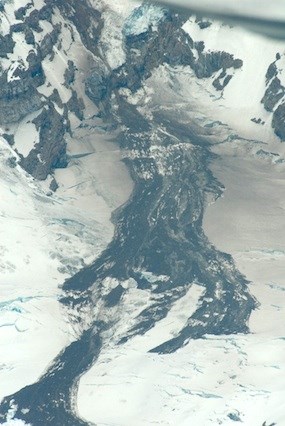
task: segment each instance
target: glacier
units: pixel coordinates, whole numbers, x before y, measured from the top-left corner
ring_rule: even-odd
[[[187,16],[146,3],[108,0],[72,1],[14,1],[5,3],[1,19],[1,33],[6,51],[0,58],[2,88],[0,93],[1,145],[0,164],[1,182],[0,231],[1,235],[0,362],[0,423],[38,425],[189,425],[229,425],[240,422],[248,426],[285,425],[284,411],[282,407],[284,383],[284,273],[284,122],[282,118],[285,92],[283,42],[264,38],[199,16]],[[280,10],[277,0],[272,3],[270,17]],[[217,8],[226,4],[219,0]]]

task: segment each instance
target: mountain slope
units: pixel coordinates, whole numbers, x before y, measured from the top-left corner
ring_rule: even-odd
[[[56,287],[69,275],[60,293],[62,309],[72,330],[67,342],[63,339],[49,356],[50,366],[40,366],[34,385],[30,375],[25,387],[19,382],[16,393],[5,397],[0,408],[1,423],[12,417],[32,424],[75,425],[91,423],[122,425],[159,423],[168,424],[177,424],[230,424],[237,420],[249,425],[284,420],[279,409],[282,360],[272,355],[273,350],[282,352],[283,329],[265,331],[260,325],[268,311],[279,322],[275,299],[283,290],[280,273],[273,284],[256,276],[248,266],[252,258],[258,264],[264,257],[255,258],[257,233],[263,230],[278,205],[275,197],[270,198],[271,187],[283,191],[281,179],[284,167],[283,131],[284,81],[282,45],[204,19],[180,15],[146,4],[138,5],[98,1],[47,2],[24,7],[11,17],[18,5],[4,4],[3,21],[7,18],[3,72],[2,117],[6,150],[15,154],[16,173],[23,173],[23,168],[39,181],[35,184],[51,204],[61,203],[56,223],[69,234],[58,247],[55,241],[56,260],[67,266],[61,279],[57,274]],[[275,207],[258,214],[262,192],[255,176],[266,179],[265,196]],[[125,169],[108,140],[114,137],[134,183],[133,191]],[[258,192],[249,211],[251,223],[246,228],[247,216],[237,209],[247,208],[251,192]],[[273,240],[267,239],[270,259],[280,259]],[[256,352],[261,345],[272,362],[256,359]],[[230,243],[232,235],[241,240],[242,254]],[[20,33],[24,39],[20,53],[14,50]],[[250,238],[244,243],[230,223]],[[39,218],[55,216],[55,207],[50,207],[51,214],[40,212]],[[82,245],[83,255],[71,253],[78,244]],[[111,399],[116,406],[115,414],[107,412]],[[116,229],[105,219],[116,207],[112,217]],[[282,215],[278,215],[277,233],[282,229]],[[268,379],[264,387],[258,378],[260,374]],[[27,92],[32,99],[26,111]],[[247,186],[249,192],[241,191],[240,185]],[[246,170],[253,170],[246,180]],[[228,221],[228,211],[235,221]],[[233,194],[227,198],[227,187]],[[257,408],[252,410],[253,399]]]

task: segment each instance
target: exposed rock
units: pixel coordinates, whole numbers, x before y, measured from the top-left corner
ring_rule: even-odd
[[[271,63],[267,71],[266,76],[266,84],[268,84],[270,80],[277,76],[278,73],[276,65],[276,62],[272,62],[274,63]]]
[[[46,5],[45,4],[38,12],[38,16],[39,20],[45,20],[51,22],[52,14],[52,8],[50,6]]]
[[[273,113],[272,118],[272,126],[274,130],[276,135],[283,141],[285,140],[285,88],[282,84],[279,77],[279,73],[282,72],[282,66],[280,69],[278,62],[285,58],[278,53],[276,55],[276,59],[268,68],[265,78],[267,87],[264,95],[261,101],[264,105],[264,108],[268,111]]]
[[[198,24],[200,28],[201,29],[205,29],[211,26],[212,24],[212,22],[204,20],[196,20],[196,21]]]
[[[23,23],[16,23],[18,24],[11,25],[10,30],[10,32],[14,33],[14,32],[18,33],[16,32],[24,32],[26,27],[27,26]]]
[[[39,53],[35,53],[34,51],[30,51],[30,52],[27,57],[27,60],[29,64],[29,67],[26,73],[26,75],[22,75],[21,78],[26,78],[29,83],[30,87],[36,87],[42,85],[45,81],[45,77],[44,72],[42,66],[42,61],[41,54]]]
[[[12,134],[5,133],[1,135],[8,143],[11,146],[13,146],[15,142],[14,139],[14,135]]]
[[[57,182],[54,177],[51,181],[50,186],[49,184],[49,189],[53,192],[55,192],[58,188],[59,187]]]
[[[21,159],[20,163],[23,168],[28,171],[31,175],[37,179],[42,180],[46,179],[50,172],[52,170],[56,168],[63,168],[67,166],[66,151],[66,143],[64,139],[64,135],[66,130],[66,125],[63,123],[62,116],[57,112],[52,103],[47,107],[43,108],[42,112],[36,118],[33,122],[39,132],[40,139],[38,144],[32,149],[27,157]]]
[[[39,109],[42,104],[41,95],[35,90],[36,86],[43,84],[45,78],[41,64],[40,58],[32,50],[27,58],[30,67],[26,70],[23,70],[20,65],[15,69],[14,74],[15,79],[8,82],[7,71],[0,76],[0,124],[3,124],[18,121],[28,114]]]
[[[106,75],[106,71],[104,67],[100,66],[98,66],[92,70],[90,74],[86,79],[85,86],[85,91],[88,97],[96,104],[104,99],[107,93],[109,83]]]
[[[59,108],[63,108],[64,106],[64,105],[60,97],[59,93],[57,89],[54,89],[52,94],[49,98],[49,100],[57,104]]]
[[[30,28],[26,27],[24,32],[25,34],[25,39],[27,44],[29,44],[34,45],[35,41],[35,38],[33,32]]]
[[[61,26],[62,25],[58,24],[54,26],[53,30],[44,37],[42,41],[40,46],[40,50],[42,58],[43,59],[48,55],[52,53],[54,45],[56,44],[60,32]]]
[[[14,157],[9,157],[7,161],[7,163],[10,168],[14,168],[16,167],[18,163],[17,162],[17,158],[13,156]]]
[[[225,88],[232,78],[232,75],[226,75],[225,71],[221,71],[223,72],[213,81],[213,85],[217,90],[221,91]]]
[[[41,98],[34,88],[30,88],[30,90],[17,94],[11,97],[1,97],[1,90],[0,93],[0,124],[5,124],[15,122],[17,122],[23,118],[28,114],[37,110],[41,107],[42,103]]]
[[[24,20],[24,18],[26,14],[28,9],[32,6],[32,3],[27,4],[25,7],[20,7],[19,9],[15,10],[14,14],[16,19],[19,20]]]
[[[240,417],[239,413],[238,413],[232,412],[234,413],[229,413],[228,416],[229,419],[236,422],[242,422],[241,418]]]
[[[83,120],[84,116],[83,110],[84,112],[85,106],[83,100],[80,98],[78,98],[77,92],[73,90],[72,91],[72,95],[66,105],[67,105],[68,110],[72,112],[76,115],[79,120]]]
[[[76,68],[73,61],[69,60],[68,61],[68,66],[65,71],[64,76],[64,83],[66,87],[68,87],[74,82],[75,78],[75,74]]]
[[[43,31],[41,27],[39,25],[39,11],[36,9],[34,9],[27,17],[25,20],[26,25],[28,26],[37,32],[41,32]]]
[[[6,58],[8,53],[12,53],[15,45],[15,43],[12,38],[10,34],[4,36],[0,34],[0,58]]]
[[[94,8],[90,8],[90,5],[88,1],[69,0],[68,2],[65,0],[46,0],[47,5],[53,5],[59,8],[65,17],[71,21],[75,26],[81,37],[83,43],[89,51],[99,56],[98,45],[101,33],[104,23],[102,19],[99,11]]]
[[[251,121],[257,124],[259,124],[264,125],[265,123],[265,121],[260,118],[256,119],[258,118],[254,117],[250,119],[252,120]]]
[[[277,136],[283,141],[285,141],[285,103],[283,103],[279,105],[273,115],[272,125],[274,129]]]
[[[264,104],[264,108],[268,111],[272,112],[274,108],[280,100],[284,97],[285,93],[285,88],[282,86],[280,81],[278,77],[274,77],[271,81],[265,92],[264,96],[261,101]],[[271,75],[271,70],[270,73]]]

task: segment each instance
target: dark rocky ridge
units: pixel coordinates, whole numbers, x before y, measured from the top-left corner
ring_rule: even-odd
[[[32,12],[28,6],[19,9],[15,11],[15,16],[22,22],[11,26],[8,37],[12,47],[9,52],[12,53],[14,48],[13,37],[14,33],[24,33],[26,42],[31,45],[31,49],[26,58],[24,56],[13,73],[13,79],[9,80],[7,71],[2,72],[0,77],[1,81],[0,88],[0,124],[5,125],[12,123],[17,123],[31,113],[39,111],[46,106],[50,112],[50,116],[49,120],[56,118],[55,122],[51,126],[51,121],[44,123],[44,121],[38,122],[38,128],[40,135],[40,141],[37,147],[34,148],[26,158],[21,158],[20,164],[25,170],[37,179],[44,180],[52,171],[56,164],[61,164],[61,157],[65,155],[64,131],[56,131],[56,128],[63,128],[63,123],[66,117],[59,118],[54,110],[50,107],[49,102],[36,89],[45,83],[46,78],[42,66],[42,61],[52,52],[53,46],[56,42],[61,28],[56,24],[51,33],[46,35],[42,41],[41,45],[35,44],[34,32],[41,32],[40,20],[51,22],[52,10],[49,6],[44,6],[39,10],[33,9]],[[46,127],[50,127],[49,137],[46,138],[47,134]],[[43,109],[39,116],[43,117],[45,109]],[[23,65],[26,59],[28,66]]]
[[[284,102],[280,104],[274,112],[273,116],[272,125],[274,129],[277,136],[283,141],[285,141],[285,100]]]
[[[33,43],[34,50],[31,49],[26,59],[29,67],[25,69],[23,61],[19,65],[13,74],[17,79],[9,81],[7,71],[1,72],[0,107],[0,124],[8,124],[12,122],[17,122],[26,115],[39,109],[42,103],[40,94],[37,92],[36,88],[44,83],[45,77],[41,64],[43,60],[50,52],[47,47],[48,41],[55,43],[59,28],[55,27],[51,35],[47,35],[41,46],[37,46]],[[43,31],[39,27],[39,19],[44,20],[51,21],[52,11],[45,5],[41,10],[33,10],[30,14],[26,16],[26,8],[20,8],[18,14],[15,10],[15,16],[22,20],[22,22],[11,26],[9,34],[2,38],[2,42],[0,46],[0,57],[7,57],[7,53],[13,53],[15,45],[13,38],[13,33],[25,33],[32,44],[33,31]]]
[[[98,44],[101,33],[102,28],[104,24],[103,20],[101,18],[101,13],[95,9],[90,5],[89,1],[85,0],[81,1],[73,0],[64,1],[66,0],[45,0],[47,5],[50,7],[58,7],[64,16],[74,24],[77,30],[81,37],[82,41],[86,48],[99,57]]]
[[[277,136],[283,141],[285,141],[285,88],[278,77],[279,72],[278,69],[278,63],[283,57],[278,53],[276,56],[276,60],[270,65],[267,71],[266,78],[267,89],[266,90],[264,96],[261,101],[263,103],[266,110],[273,113],[272,120],[272,126]]]

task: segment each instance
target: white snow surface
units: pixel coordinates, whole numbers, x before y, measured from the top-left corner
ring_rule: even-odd
[[[19,153],[26,157],[29,153],[39,141],[39,135],[35,125],[32,121],[38,116],[41,111],[37,111],[36,113],[33,113],[25,117],[19,124],[15,125],[14,135],[15,147]]]
[[[284,162],[276,164],[267,159],[252,156],[251,147],[247,145],[241,147],[236,143],[222,145],[215,150],[221,157],[212,163],[213,172],[226,187],[225,195],[215,203],[210,205],[204,219],[204,228],[211,241],[220,249],[232,254],[239,270],[252,282],[250,289],[260,304],[259,308],[252,314],[249,325],[252,335],[246,336],[243,350],[249,362],[254,360],[255,364],[248,370],[248,378],[253,391],[259,389],[260,397],[254,399],[254,407],[251,414],[256,416],[249,417],[246,424],[262,424],[261,416],[279,425],[285,425],[285,414],[282,401],[285,385],[283,372],[285,367],[284,355],[285,329],[284,325],[285,293],[284,264],[285,255],[284,236],[285,217],[284,212],[284,202],[285,186],[284,182],[285,170]]]

